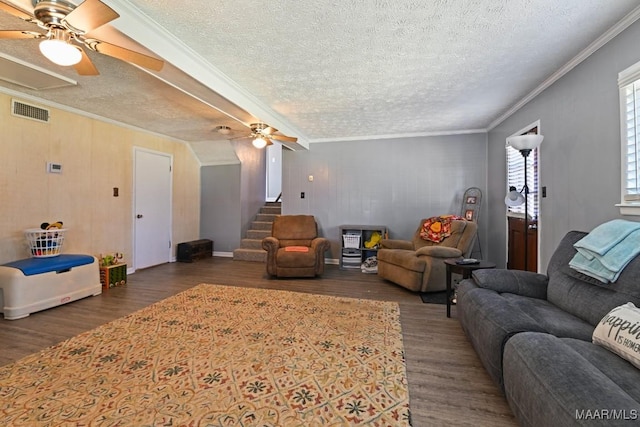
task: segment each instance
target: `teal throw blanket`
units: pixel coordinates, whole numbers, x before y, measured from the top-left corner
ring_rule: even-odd
[[[617,219],[600,225],[595,228],[586,236],[573,245],[578,252],[569,263],[570,267],[582,273],[595,278],[604,283],[615,282],[626,265],[640,253],[640,222]]]

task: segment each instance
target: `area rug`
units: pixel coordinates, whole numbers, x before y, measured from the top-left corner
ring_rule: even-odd
[[[291,292],[202,284],[143,309],[0,368],[0,425],[27,426],[89,426],[342,426],[347,425],[410,426],[409,401],[398,304],[393,302],[352,299]]]

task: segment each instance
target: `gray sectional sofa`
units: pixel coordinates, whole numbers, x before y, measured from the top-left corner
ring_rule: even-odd
[[[592,343],[592,334],[597,324],[613,308],[628,302],[640,307],[640,256],[630,263],[615,283],[605,284],[571,269],[568,264],[576,252],[572,245],[587,234],[582,232],[571,231],[564,237],[549,263],[547,275],[515,270],[476,270],[472,277],[459,283],[457,289],[457,315],[465,332],[490,376],[502,390],[519,423],[523,426],[623,426],[640,425],[640,370],[627,361],[603,347]]]

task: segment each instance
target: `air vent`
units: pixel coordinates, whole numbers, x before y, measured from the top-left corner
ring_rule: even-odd
[[[50,119],[50,111],[46,109],[19,101],[12,99],[11,111],[14,116],[25,118],[37,121],[44,123],[48,123]]]

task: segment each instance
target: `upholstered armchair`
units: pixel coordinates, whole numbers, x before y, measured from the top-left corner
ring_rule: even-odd
[[[450,235],[438,243],[422,238],[421,233],[423,225],[427,219],[422,219],[411,241],[388,239],[381,240],[381,248],[378,252],[378,276],[416,292],[432,292],[446,289],[446,267],[443,261],[448,258],[468,257],[472,251],[477,229],[477,223],[463,220],[450,220]]]
[[[322,274],[324,269],[324,254],[330,247],[329,241],[318,236],[317,224],[314,217],[309,215],[283,215],[275,218],[272,227],[272,236],[262,239],[262,246],[267,252],[266,270],[270,276],[285,277],[312,277]]]

